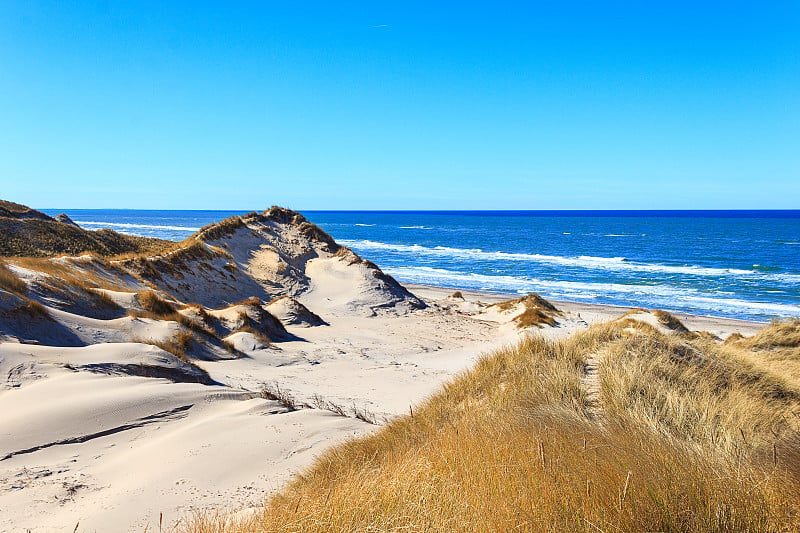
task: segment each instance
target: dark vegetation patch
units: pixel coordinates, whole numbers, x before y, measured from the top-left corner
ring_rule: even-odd
[[[239,229],[247,225],[241,216],[234,216],[216,223],[210,224],[203,227],[194,235],[194,238],[201,241],[214,241],[231,235]]]
[[[0,217],[17,218],[35,218],[43,220],[54,220],[44,213],[34,210],[27,206],[4,200],[0,200]]]
[[[106,256],[130,253],[143,253],[158,252],[175,244],[164,240],[125,235],[106,229],[92,231],[51,219],[29,218],[13,218],[0,216],[0,256],[13,256],[44,257],[58,255],[79,255],[85,252],[90,252]]]

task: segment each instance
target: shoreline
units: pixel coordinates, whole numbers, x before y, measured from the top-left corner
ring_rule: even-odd
[[[704,330],[713,332],[716,330],[724,333],[737,332],[747,336],[753,334],[769,324],[769,322],[759,322],[733,318],[698,315],[682,312],[669,312],[684,323],[689,329],[697,331]],[[523,296],[517,293],[505,293],[467,289],[460,289],[409,283],[402,284],[413,293],[425,299],[438,300],[448,297],[458,290],[467,300],[495,303]],[[592,324],[612,319],[636,307],[558,300],[549,300],[561,310],[577,315]]]

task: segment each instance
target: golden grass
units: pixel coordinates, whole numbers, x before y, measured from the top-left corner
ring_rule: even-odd
[[[651,312],[657,318],[659,322],[670,330],[685,333],[689,331],[679,319],[670,313],[665,311],[656,309]]]
[[[145,311],[129,311],[127,315],[134,318],[143,318],[177,322],[186,329],[164,344],[148,341],[137,341],[156,345],[177,356],[187,363],[186,352],[197,339],[196,335],[201,339],[212,344],[218,344],[226,351],[238,357],[243,355],[232,343],[220,338],[219,334],[212,327],[213,319],[200,304],[190,304],[183,307],[198,310],[198,321],[180,313],[172,303],[165,300],[153,291],[143,291],[137,294],[137,300]],[[264,344],[269,344],[268,338],[263,336]],[[259,340],[263,337],[259,334]]]
[[[142,291],[136,294],[136,299],[143,310],[159,317],[172,316],[176,311],[176,307],[171,303],[160,297],[153,291]]]
[[[692,339],[662,335],[652,327],[628,330],[619,322],[599,326],[556,343],[535,337],[481,359],[474,369],[460,376],[410,415],[395,419],[375,434],[333,448],[274,498],[252,519],[233,520],[211,514],[184,525],[183,530],[192,532],[299,531],[790,531],[800,529],[800,460],[798,375],[778,376],[779,366],[757,360],[759,353],[737,346],[721,346],[702,338]],[[598,376],[602,390],[602,420],[589,417],[583,377],[584,362],[591,353],[603,353]]]
[[[155,281],[162,280],[165,275],[171,276],[177,279],[183,279],[186,273],[195,270],[210,270],[214,268],[206,262],[218,258],[231,259],[230,253],[221,248],[210,246],[193,236],[179,243],[172,243],[171,247],[154,256],[139,254],[114,258],[117,263],[134,274],[139,278],[148,281]]]
[[[188,357],[187,353],[190,349],[196,340],[191,332],[187,331],[180,331],[173,337],[169,339],[161,341],[150,339],[134,339],[130,342],[136,342],[156,346],[170,353],[185,363],[193,364]]]
[[[494,304],[489,307],[496,307],[501,311],[508,311],[521,304],[524,310],[511,320],[516,323],[518,328],[522,329],[534,326],[541,326],[546,325],[553,326],[557,324],[555,317],[561,314],[559,310],[551,303],[535,293],[530,293],[523,297],[501,302]]]
[[[33,318],[37,317],[52,320],[50,313],[46,307],[36,300],[26,299],[25,303],[17,310]]]
[[[23,295],[27,293],[27,287],[26,283],[10,270],[4,262],[0,261],[0,288],[18,295]]]
[[[118,279],[120,275],[130,274],[126,271],[113,272],[119,268],[99,257],[93,255],[89,260],[85,261],[79,258],[65,258],[57,261],[51,258],[27,257],[21,257],[9,258],[9,261],[18,266],[62,280],[72,286],[87,291],[99,288],[111,290],[124,291],[128,290]]]
[[[742,345],[747,348],[756,349],[795,348],[800,347],[800,317],[782,322],[774,322],[770,327],[762,329],[757,334],[743,342]]]
[[[238,216],[233,216],[219,222],[213,223],[203,227],[196,233],[194,237],[203,241],[212,241],[232,235],[237,230],[246,226],[246,224],[242,217]]]
[[[523,312],[514,318],[519,329],[529,328],[527,327],[546,325],[553,326],[557,323],[552,314],[537,308],[526,308]]]
[[[248,323],[236,329],[233,333],[248,333],[252,335],[262,343],[267,346],[271,345],[272,341],[266,333],[256,330]]]

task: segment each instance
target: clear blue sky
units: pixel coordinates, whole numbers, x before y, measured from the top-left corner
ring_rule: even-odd
[[[459,2],[176,2],[4,1],[0,3],[0,197],[44,208],[149,208],[262,209],[274,203],[302,209],[800,208],[800,2]]]

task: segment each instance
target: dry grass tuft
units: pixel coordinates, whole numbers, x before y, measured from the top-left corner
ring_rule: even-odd
[[[215,223],[205,226],[196,233],[194,237],[199,240],[206,241],[214,241],[231,235],[237,230],[246,226],[246,224],[242,217],[238,216],[234,216]]]
[[[651,312],[657,318],[660,323],[669,329],[681,333],[688,333],[689,331],[679,319],[670,313],[665,311],[656,309]]]
[[[524,304],[526,308],[538,308],[556,312],[559,310],[551,303],[536,293],[529,293],[528,295],[518,298],[498,303],[493,305],[502,311],[506,311],[521,303]]]
[[[0,261],[0,288],[18,295],[25,295],[28,289],[27,284],[11,271],[4,262]]]
[[[221,258],[230,259],[230,254],[223,249],[210,246],[193,236],[179,243],[172,243],[172,247],[152,257],[141,255],[131,255],[117,258],[117,263],[129,271],[134,273],[140,278],[147,281],[158,281],[163,279],[165,275],[178,279],[184,279],[186,273],[195,270],[211,269],[210,265],[203,262]]]
[[[36,300],[26,299],[25,303],[20,308],[19,306],[18,311],[27,315],[33,318],[43,318],[48,320],[52,320],[50,313],[46,307]]]
[[[515,317],[515,319],[518,328],[522,329],[534,326],[539,326],[546,325],[553,326],[557,323],[552,314],[537,308],[526,308],[523,312]]]
[[[134,339],[130,342],[136,342],[155,346],[173,355],[185,364],[196,370],[199,378],[197,382],[205,384],[213,384],[215,383],[206,370],[200,367],[188,357],[187,353],[191,351],[193,344],[198,341],[190,331],[182,331],[177,333],[174,337],[165,341],[158,341],[151,339]],[[160,378],[165,376],[156,376]]]
[[[176,312],[176,307],[171,303],[158,296],[154,291],[143,291],[136,294],[136,299],[143,310],[158,317],[173,316]]]
[[[262,343],[267,346],[271,345],[272,341],[266,333],[254,329],[248,322],[248,325],[244,325],[236,329],[233,333],[248,333],[252,335]]]
[[[291,393],[285,389],[282,389],[278,383],[276,382],[270,384],[264,384],[261,391],[260,396],[266,399],[277,401],[282,405],[291,411],[297,410],[301,407]]]
[[[781,348],[796,348],[800,347],[800,318],[790,319],[790,320],[774,322],[769,326],[761,330],[755,335],[748,339],[742,340],[741,344],[745,347],[758,350],[771,350]]]
[[[194,310],[198,317],[204,324],[209,325],[213,322],[213,317],[206,311],[205,307],[199,304],[195,303],[185,304],[182,309]]]
[[[260,306],[262,303],[260,298],[253,296],[240,301],[230,305],[232,306]]]
[[[162,341],[158,341],[151,339],[135,339],[130,342],[137,342],[156,346],[170,353],[185,363],[193,364],[188,357],[187,354],[196,340],[191,332],[185,331],[179,331],[173,338]]]
[[[112,298],[107,294],[101,291],[94,290],[90,291],[86,292],[91,292],[94,296],[94,304],[103,307],[107,309],[117,310],[122,309],[120,305]]]
[[[535,337],[481,359],[474,369],[460,376],[410,415],[395,419],[373,435],[336,446],[270,501],[260,516],[234,524],[221,519],[188,524],[186,531],[432,531],[784,531],[800,529],[800,503],[795,496],[800,482],[800,373],[783,373],[783,359],[768,359],[749,348],[661,334],[654,328],[628,329],[621,321],[599,326],[556,343]],[[585,358],[598,351],[605,354],[598,367],[604,416],[600,421],[589,416],[582,377]],[[772,332],[781,339],[792,339],[784,328]]]
[[[551,303],[535,293],[531,293],[523,297],[493,304],[491,307],[495,307],[502,311],[509,311],[519,306],[523,306],[523,311],[515,316],[512,321],[516,323],[518,328],[522,329],[534,326],[541,326],[546,325],[553,326],[557,324],[555,317],[561,314],[559,310]]]

